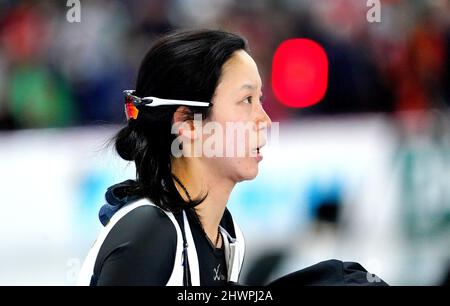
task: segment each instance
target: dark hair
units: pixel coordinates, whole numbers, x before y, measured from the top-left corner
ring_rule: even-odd
[[[172,33],[161,38],[152,46],[141,63],[134,94],[139,97],[150,96],[171,99],[178,99],[210,102],[221,77],[223,64],[228,60],[235,51],[242,49],[248,51],[247,43],[245,39],[235,34],[216,30],[198,30]],[[136,166],[136,182],[135,187],[128,190],[129,195],[137,195],[149,198],[153,203],[164,209],[171,211],[178,211],[182,208],[193,207],[201,203],[207,196],[185,201],[180,195],[173,181],[173,175],[171,169],[171,144],[177,135],[171,133],[172,120],[174,113],[179,106],[161,106],[157,107],[140,107],[137,119],[128,121],[127,125],[120,130],[114,138],[116,151],[125,160],[134,161]],[[194,113],[201,114],[203,118],[208,118],[211,106],[207,108],[201,107],[189,107],[190,112],[185,114],[185,120],[192,120]]]

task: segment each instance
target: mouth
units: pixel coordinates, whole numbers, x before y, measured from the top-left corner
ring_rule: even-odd
[[[262,156],[261,154],[261,150],[263,146],[264,148],[265,144],[264,142],[263,144],[259,146],[252,150],[255,155],[258,156]]]
[[[255,148],[251,151],[255,153],[260,153],[262,146],[260,146]]]
[[[264,147],[266,144],[266,142],[264,142],[256,148],[257,152],[259,153],[262,147]]]

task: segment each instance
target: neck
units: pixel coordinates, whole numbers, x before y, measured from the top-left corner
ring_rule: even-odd
[[[232,190],[236,182],[219,177],[207,169],[206,170],[197,158],[179,158],[172,161],[172,173],[180,180],[194,200],[198,196],[203,196],[207,191],[208,195],[204,201],[195,208],[198,215],[201,221],[203,228],[211,241],[215,242],[222,217]],[[175,183],[179,192],[185,200],[189,200],[180,185]]]

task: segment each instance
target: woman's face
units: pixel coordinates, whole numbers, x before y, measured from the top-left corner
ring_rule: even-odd
[[[266,144],[267,129],[271,126],[271,121],[261,105],[262,91],[262,84],[256,63],[246,51],[240,50],[235,52],[222,68],[222,73],[212,101],[213,105],[210,116],[204,123],[203,127],[213,122],[219,129],[213,129],[203,131],[203,147],[211,145],[211,136],[215,137],[216,145],[210,146],[223,153],[210,157],[202,155],[201,159],[209,171],[214,171],[217,176],[230,179],[235,182],[252,179],[258,174],[258,163],[263,159],[259,149]]]

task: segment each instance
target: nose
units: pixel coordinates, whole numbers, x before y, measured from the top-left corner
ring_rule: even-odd
[[[272,122],[270,118],[260,103],[258,106],[258,107],[256,119],[255,122],[256,120],[258,130],[266,129],[270,129]]]

